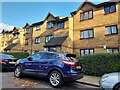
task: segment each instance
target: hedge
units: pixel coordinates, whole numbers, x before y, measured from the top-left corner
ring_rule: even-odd
[[[29,53],[23,52],[3,52],[1,53],[12,55],[16,58],[18,59],[22,59],[28,57],[29,55]]]
[[[102,53],[100,54],[88,55],[80,57],[77,57],[81,62],[83,66],[84,73],[88,75],[97,76],[101,76],[106,73],[116,72],[120,72],[120,53],[108,54],[110,53]]]

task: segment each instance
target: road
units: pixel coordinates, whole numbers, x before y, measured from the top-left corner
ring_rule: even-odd
[[[48,81],[49,80],[41,78],[30,76],[23,76],[25,77],[18,79],[20,78],[16,78],[13,76],[13,72],[2,72],[2,86],[3,90],[5,88],[19,88],[23,89],[28,88],[48,88],[52,89],[54,87],[51,87],[51,86]],[[98,87],[91,86],[78,83],[74,82],[76,83],[70,83],[68,82],[64,84],[62,88],[59,89],[83,89],[81,88],[86,89],[84,88],[98,89]]]

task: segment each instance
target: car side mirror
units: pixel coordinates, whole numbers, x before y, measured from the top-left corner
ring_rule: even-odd
[[[32,57],[30,57],[26,58],[30,61],[32,61]]]

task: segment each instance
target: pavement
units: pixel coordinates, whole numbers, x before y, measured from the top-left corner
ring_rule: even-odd
[[[82,79],[76,81],[76,82],[80,83],[94,86],[99,87],[99,83],[100,77],[91,76],[85,75],[84,76]]]

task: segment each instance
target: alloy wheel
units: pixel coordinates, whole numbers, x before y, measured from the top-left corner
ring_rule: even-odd
[[[60,75],[57,73],[52,73],[50,77],[50,82],[53,86],[57,86],[60,82]]]
[[[18,77],[19,77],[21,72],[21,68],[18,66],[17,68],[16,66],[15,72],[15,76]]]

